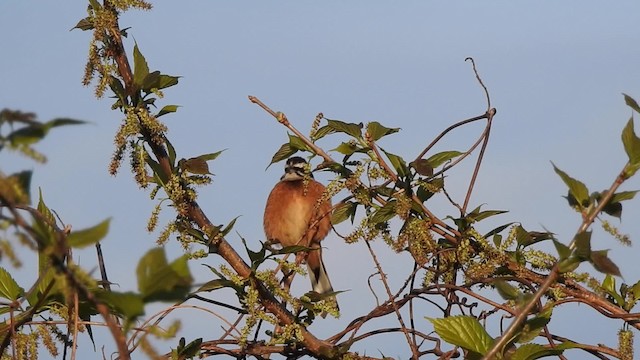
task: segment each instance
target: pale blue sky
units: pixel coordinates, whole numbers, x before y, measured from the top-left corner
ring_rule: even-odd
[[[163,117],[180,158],[228,149],[212,166],[216,183],[200,192],[200,203],[214,223],[224,223],[242,214],[235,228],[253,245],[262,239],[261,218],[266,196],[281,174],[280,164],[264,170],[274,152],[286,139],[286,130],[246,98],[254,94],[274,109],[281,111],[305,134],[318,111],[330,118],[353,122],[377,121],[403,130],[382,142],[382,146],[410,160],[438,133],[451,123],[485,112],[484,97],[465,58],[474,57],[498,111],[472,205],[512,211],[480,227],[482,231],[508,221],[520,221],[530,230],[550,229],[568,243],[580,221],[561,197],[567,191],[550,166],[550,159],[570,174],[586,182],[592,191],[608,188],[625,161],[619,135],[630,114],[621,97],[623,91],[640,100],[639,2],[627,1],[605,3],[592,1],[541,2],[477,1],[440,2],[424,1],[387,2],[383,1],[288,1],[182,2],[158,1],[151,12],[131,12],[121,18],[121,27],[130,27],[129,51],[135,38],[151,69],[182,77],[178,86],[167,90],[161,103],[182,105],[177,114]],[[85,1],[0,1],[1,56],[0,61],[0,106],[36,112],[42,121],[61,116],[89,120],[91,125],[55,130],[38,148],[50,157],[45,167],[3,153],[0,157],[3,171],[34,168],[33,188],[42,187],[47,202],[68,223],[79,229],[113,216],[112,231],[103,245],[110,278],[125,290],[134,289],[135,260],[153,245],[156,237],[145,232],[146,220],[154,204],[133,182],[125,165],[116,179],[106,173],[121,115],[110,110],[111,99],[95,100],[92,88],[82,88],[81,81],[90,33],[69,30],[85,15]],[[325,320],[313,327],[322,335],[335,332],[373,303],[364,280],[374,270],[363,245],[345,245],[334,236],[324,241],[327,267],[337,289],[353,289],[341,299],[343,318]],[[604,343],[615,347],[615,332],[620,324],[602,318],[589,308],[566,305],[557,310],[550,326],[578,340]],[[640,275],[634,262],[636,247],[626,249],[599,233],[594,238],[595,248],[611,248],[610,256],[619,264],[627,281],[633,283]],[[625,233],[640,234],[640,205],[631,202],[625,206],[621,228]],[[380,247],[387,271],[398,279],[409,270],[406,257],[391,255]],[[462,150],[476,134],[478,127],[452,136],[440,149]],[[193,339],[219,327],[212,319],[204,322],[190,319],[185,336]],[[407,352],[394,353],[394,345],[379,341],[359,349],[406,359]],[[467,169],[451,174],[448,183],[453,196],[464,194]],[[79,262],[90,269],[96,261],[91,251],[77,254]],[[199,281],[208,279],[197,261],[191,266]],[[623,189],[640,189],[640,181],[633,179]],[[443,206],[433,210],[444,217],[452,210]],[[337,139],[321,143],[327,150],[335,147]],[[179,248],[170,245],[171,258],[179,256]],[[215,266],[220,260],[213,256],[204,262]],[[308,281],[297,279],[303,291]]]

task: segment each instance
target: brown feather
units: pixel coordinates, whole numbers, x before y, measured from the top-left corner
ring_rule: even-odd
[[[327,236],[331,228],[330,214],[331,208],[330,198],[318,204],[325,191],[325,187],[317,181],[310,179],[305,185],[304,181],[280,181],[272,190],[267,201],[264,218],[264,228],[267,240],[287,246],[300,245],[313,248],[307,255],[307,262],[313,289],[318,292],[325,293],[333,291],[322,261],[321,241]]]

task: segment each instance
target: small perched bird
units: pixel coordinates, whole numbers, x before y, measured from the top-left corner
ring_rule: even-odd
[[[330,198],[320,202],[326,187],[314,180],[306,161],[300,157],[292,157],[287,160],[284,174],[270,193],[266,204],[263,223],[266,236],[269,242],[280,243],[283,247],[297,245],[313,248],[305,255],[312,287],[315,292],[322,294],[333,292],[332,286],[325,269],[322,259],[322,251],[320,243],[328,234],[331,228],[330,212],[332,208]]]

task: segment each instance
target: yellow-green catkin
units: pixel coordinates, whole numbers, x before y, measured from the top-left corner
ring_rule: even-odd
[[[622,329],[618,332],[619,350],[621,356],[620,359],[623,360],[632,360],[634,355],[633,346],[633,334],[630,330]]]

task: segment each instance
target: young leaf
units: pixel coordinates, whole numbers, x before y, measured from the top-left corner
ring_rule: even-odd
[[[188,268],[186,254],[180,257],[170,264],[167,263],[165,252],[163,248],[155,248],[146,253],[140,260],[137,267],[138,288],[145,302],[154,301],[172,301],[183,300],[188,293],[193,280]]]
[[[494,235],[498,234],[504,230],[508,227],[514,224],[512,222],[500,226],[490,231],[486,234],[483,236],[486,238],[488,238]]]
[[[432,323],[437,334],[446,342],[463,348],[476,353],[483,355],[490,349],[494,341],[476,318],[469,316],[453,316],[441,319],[426,318]]]
[[[180,106],[176,105],[167,105],[163,107],[156,116],[157,117],[159,117],[166,114],[176,112],[177,110]]]
[[[623,95],[625,99],[625,103],[635,111],[640,113],[640,107],[636,101],[631,97],[628,95],[623,93]]]
[[[571,272],[578,268],[581,262],[579,258],[575,256],[571,256],[559,262],[558,267],[560,273],[564,273]]]
[[[384,206],[380,208],[372,215],[370,219],[371,223],[376,224],[388,221],[396,215],[396,211],[397,200],[392,200],[387,202]]]
[[[349,156],[359,150],[359,148],[357,145],[347,142],[342,142],[339,146],[334,149],[330,150],[332,151],[336,151],[342,154]]]
[[[84,31],[93,29],[94,27],[92,20],[88,17],[83,19],[82,19],[70,30],[76,29],[76,28]]]
[[[69,246],[76,248],[83,248],[87,246],[95,244],[106,236],[109,230],[110,218],[109,218],[90,228],[85,229],[76,231],[72,231],[67,238]]]
[[[367,132],[374,142],[385,136],[390,134],[397,133],[401,128],[388,128],[382,125],[378,121],[374,121],[367,124]]]
[[[228,287],[233,288],[237,287],[236,286],[236,285],[233,281],[226,279],[215,279],[209,281],[198,288],[195,292],[195,293],[202,292],[208,292]]]
[[[524,322],[522,329],[516,341],[519,343],[526,343],[531,341],[536,338],[547,324],[550,322],[553,309],[553,307],[548,304],[543,311],[537,314]]]
[[[624,306],[625,304],[624,298],[619,294],[617,293],[616,288],[616,281],[614,276],[607,274],[601,286],[605,292],[613,298],[618,306]]]
[[[198,158],[207,161],[215,160],[220,154],[226,150],[227,149],[225,149],[212,153],[204,154],[197,157]]]
[[[289,134],[289,146],[293,149],[303,151],[311,151],[308,146],[302,139],[297,136]]]
[[[331,216],[331,224],[336,225],[342,222],[351,217],[352,222],[357,208],[357,203],[352,202],[348,202],[342,203],[337,206],[333,212]]]
[[[45,246],[52,244],[56,235],[54,230],[50,224],[51,223],[55,225],[56,221],[52,213],[44,202],[41,189],[39,189],[39,201],[37,206],[37,210],[39,211],[43,218],[38,217],[34,219],[34,224],[33,228],[38,234],[43,242]]]
[[[337,120],[333,120],[327,119],[328,125],[333,131],[345,133],[355,138],[362,138],[362,124],[347,123]]]
[[[517,287],[511,285],[507,282],[502,280],[497,280],[493,282],[493,283],[498,293],[503,299],[508,300],[514,300],[518,298],[521,294]]]
[[[456,151],[445,151],[433,155],[427,159],[429,163],[434,169],[438,167],[448,161],[463,154],[462,152]]]
[[[149,73],[149,68],[145,58],[141,53],[136,43],[134,46],[133,56],[134,58],[134,83],[142,88],[145,79]]]
[[[211,174],[206,160],[202,159],[198,157],[193,158],[180,160],[179,163],[180,168],[193,174],[197,174],[204,175]]]
[[[144,306],[142,297],[138,294],[131,292],[125,292],[125,293],[101,290],[95,292],[96,297],[112,309],[113,309],[116,314],[122,314],[127,320],[132,320],[144,314]]]
[[[13,278],[10,273],[3,268],[0,267],[0,297],[13,301],[17,299],[24,294],[24,291],[17,283]]]
[[[158,89],[164,89],[175,85],[178,84],[180,76],[171,76],[163,74],[161,74],[158,81],[157,86]]]
[[[590,261],[593,266],[596,270],[606,274],[617,276],[621,276],[620,270],[616,264],[612,260],[608,258],[607,254],[608,250],[600,250],[596,251],[592,251]]]
[[[562,260],[567,259],[571,254],[571,249],[567,246],[560,242],[554,239],[553,241],[554,245],[555,246],[559,256],[559,259]]]
[[[622,140],[624,147],[629,159],[629,164],[628,168],[625,168],[625,174],[627,178],[633,176],[640,167],[640,140],[635,133],[634,128],[633,118],[631,118],[623,130],[622,135]]]
[[[382,149],[382,150],[386,155],[390,161],[392,165],[396,171],[399,177],[404,177],[406,176],[408,172],[406,163],[403,158],[397,155],[387,152],[386,151]]]
[[[170,163],[172,168],[173,169],[175,165],[176,153],[174,146],[171,143],[168,139],[169,138],[164,138],[167,149],[167,151],[169,158]]]
[[[311,139],[315,141],[314,142],[320,139],[329,134],[335,133],[336,131],[335,129],[328,125],[327,125],[320,127],[314,134],[313,132]]]
[[[589,202],[589,192],[586,186],[581,182],[571,177],[563,171],[558,168],[552,163],[555,172],[560,176],[564,183],[568,186],[570,193],[576,200],[580,206],[588,206]]]
[[[296,153],[298,150],[295,149],[291,147],[289,143],[284,143],[280,148],[273,156],[271,161],[267,167],[267,169],[270,165],[278,162],[288,158]]]
[[[588,260],[591,256],[591,236],[592,232],[588,231],[584,231],[577,234],[574,239],[575,249],[575,253],[578,258],[582,260]]]
[[[547,347],[537,344],[532,343],[520,346],[513,354],[510,359],[513,360],[533,360],[545,357],[559,355],[563,353],[565,349],[560,349],[559,347],[551,348]]]
[[[434,171],[433,167],[429,161],[424,159],[418,159],[418,160],[411,162],[409,165],[415,169],[417,173],[423,176],[429,177],[433,175]]]

